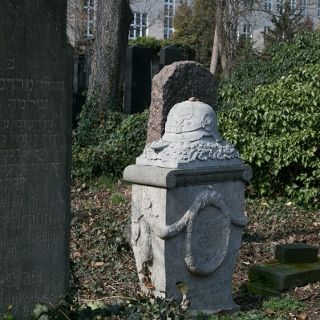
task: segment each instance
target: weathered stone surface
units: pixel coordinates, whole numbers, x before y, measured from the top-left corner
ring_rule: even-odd
[[[212,184],[224,181],[230,181],[239,180],[248,183],[252,177],[252,170],[250,166],[242,164],[238,164],[236,165],[232,165],[217,167],[219,166],[211,167],[207,167],[188,169],[179,169],[173,170],[173,169],[157,167],[137,165],[131,165],[125,168],[123,176],[126,181],[142,185],[161,187],[168,189],[172,189],[177,187],[181,187],[195,185],[201,185]]]
[[[153,78],[152,87],[152,94],[149,119],[148,124],[147,143],[150,143],[158,139],[160,139],[164,132],[167,116],[171,108],[178,103],[187,100],[191,97],[195,97],[201,101],[208,104],[214,108],[216,104],[216,95],[217,85],[213,75],[203,66],[195,62],[187,61],[177,62],[165,67]]]
[[[183,169],[179,169],[180,158],[170,159],[182,145],[187,146],[192,142],[223,143],[218,132],[214,110],[204,103],[187,101],[174,107],[169,114],[164,136],[146,147],[144,153],[154,143],[156,153],[160,153],[173,143],[172,148],[159,159],[149,158],[146,164],[140,163],[141,157],[137,158],[137,165],[125,168],[124,179],[134,183],[132,195],[132,227],[131,240],[142,290],[155,295],[174,299],[186,306],[190,304],[191,310],[197,310],[207,313],[215,313],[222,310],[231,311],[239,309],[232,299],[232,276],[241,241],[242,231],[247,222],[244,212],[244,201],[245,185],[251,177],[251,169],[243,164],[237,153],[234,158],[236,162],[229,162],[224,158],[212,157],[203,158],[207,150],[201,146],[193,154],[202,154],[201,159],[197,156],[186,158]],[[185,296],[181,293],[180,287],[189,288]]]
[[[249,280],[253,285],[261,288],[265,288],[271,290],[281,291],[308,284],[309,283],[316,282],[320,280],[320,262],[313,263],[292,263],[286,264],[278,263],[258,265],[254,267],[249,270]]]
[[[30,319],[30,313],[36,302],[51,302],[65,294],[68,287],[69,255],[68,245],[69,219],[69,198],[72,90],[72,59],[67,46],[65,25],[66,15],[66,0],[47,1],[43,0],[9,0],[1,2],[0,20],[0,197],[0,314],[7,311],[7,305],[13,305],[13,311],[17,319]]]
[[[177,104],[170,110],[165,127],[165,132],[162,138],[154,141],[146,146],[142,155],[137,158],[136,163],[140,165],[151,165],[160,167],[177,168],[184,168],[205,167],[225,164],[228,165],[241,164],[242,162],[237,151],[233,145],[223,140],[220,136],[218,130],[218,126],[215,112],[209,105],[199,101],[186,101]]]
[[[284,263],[309,263],[316,262],[318,259],[318,248],[309,245],[304,243],[292,243],[290,244],[281,244],[276,246],[275,255],[275,257],[279,262]]]

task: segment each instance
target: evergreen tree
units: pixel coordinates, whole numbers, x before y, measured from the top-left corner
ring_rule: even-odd
[[[174,21],[174,25],[175,31],[173,35],[173,39],[189,46],[195,51],[196,55],[195,59],[201,63],[209,66],[214,35],[214,27],[215,7],[216,9],[215,1],[209,0],[195,0],[192,7],[184,4],[180,5],[177,9]]]
[[[310,28],[310,22],[308,22],[308,17],[306,20],[301,12],[295,8],[292,8],[289,1],[287,0],[279,7],[279,15],[272,15],[271,22],[273,23],[273,27],[268,33],[265,37],[266,46],[267,48],[273,43],[285,42],[286,43],[292,43],[295,34],[299,32]]]

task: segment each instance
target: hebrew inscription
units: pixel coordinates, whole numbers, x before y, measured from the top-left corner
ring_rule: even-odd
[[[26,0],[18,1],[8,0],[1,5],[0,20],[1,31],[0,37],[0,222],[0,318],[9,305],[13,305],[13,312],[17,319],[28,319],[36,302],[53,302],[66,293],[68,278],[69,174],[70,176],[69,159],[71,143],[70,138],[71,100],[71,73],[69,53],[66,46],[65,23],[60,17],[65,15],[66,1],[60,0],[49,2],[41,0]]]

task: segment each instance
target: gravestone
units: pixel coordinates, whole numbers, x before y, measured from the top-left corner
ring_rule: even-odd
[[[13,312],[17,319],[30,319],[30,314],[35,303],[54,301],[67,292],[69,273],[69,200],[71,144],[72,72],[72,57],[67,47],[66,28],[66,0],[10,0],[1,2],[0,21],[0,182],[0,314],[4,313],[9,305],[13,305]]]
[[[191,97],[195,97],[201,101],[210,105],[214,108],[216,107],[216,96],[217,84],[214,77],[207,68],[198,63],[190,61],[184,61],[182,62],[177,62],[165,67],[153,78],[152,85],[152,93],[149,118],[148,122],[147,143],[160,139],[163,134],[167,115],[172,107],[177,103],[187,100]]]
[[[127,49],[126,68],[125,75],[125,84],[124,107],[124,113],[129,114],[140,112],[144,110],[149,107],[151,98],[151,49],[141,46],[136,45],[134,46],[129,46]]]
[[[176,300],[185,308],[190,308],[191,313],[200,311],[209,314],[224,311],[234,311],[239,309],[232,299],[232,276],[241,242],[242,231],[247,222],[244,212],[244,197],[246,184],[251,178],[251,168],[244,164],[234,146],[221,138],[218,131],[216,114],[210,105],[198,101],[187,101],[177,104],[170,110],[162,138],[147,145],[142,154],[136,160],[136,164],[125,168],[124,179],[133,183],[132,196],[132,224],[131,241],[142,291],[152,295]]]
[[[281,291],[287,290],[296,287],[303,286],[309,283],[320,281],[320,262],[318,256],[319,249],[304,243],[291,243],[289,244],[281,244],[276,246],[275,255],[275,261],[270,262],[263,264],[256,265],[250,268],[249,273],[249,282],[246,284],[250,292],[264,296],[279,295]]]
[[[185,54],[183,49],[171,45],[161,48],[161,49],[159,53],[160,63],[160,68],[161,70],[164,66],[172,64],[172,63],[185,60]]]

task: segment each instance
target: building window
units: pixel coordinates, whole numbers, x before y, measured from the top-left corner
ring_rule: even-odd
[[[266,36],[270,33],[271,27],[272,26],[264,26],[263,36],[264,38],[264,42],[266,42]]]
[[[278,13],[282,13],[282,11],[284,7],[285,0],[284,0],[277,0],[276,6],[276,10]],[[290,8],[292,11],[296,10],[297,6],[297,1],[295,0],[286,0],[287,1],[289,2]],[[299,0],[301,4],[302,3],[305,1],[303,0],[302,1]]]
[[[192,1],[193,0],[177,0],[176,2],[180,4],[191,5]]]
[[[174,16],[175,12],[175,4],[174,0],[164,0],[164,39],[170,38],[174,30],[173,25]]]
[[[242,35],[247,39],[251,39],[252,37],[252,26],[249,24],[244,24],[243,26],[243,30]]]
[[[279,13],[283,12],[282,11],[283,5],[283,0],[277,0],[276,5],[276,11]]]
[[[302,15],[306,15],[307,1],[305,0],[301,0],[300,7],[300,11]]]
[[[272,0],[265,0],[264,3],[264,9],[267,11],[271,11],[272,9]]]
[[[144,13],[134,12],[134,18],[130,26],[129,37],[129,39],[135,39],[139,37],[142,37],[147,35],[147,28],[148,18],[147,13]]]
[[[85,0],[84,3],[84,17],[85,15],[84,24],[84,37],[88,39],[93,38],[94,34],[95,25],[94,8],[94,0]]]
[[[290,6],[291,10],[295,10],[296,8],[296,0],[290,0]]]

